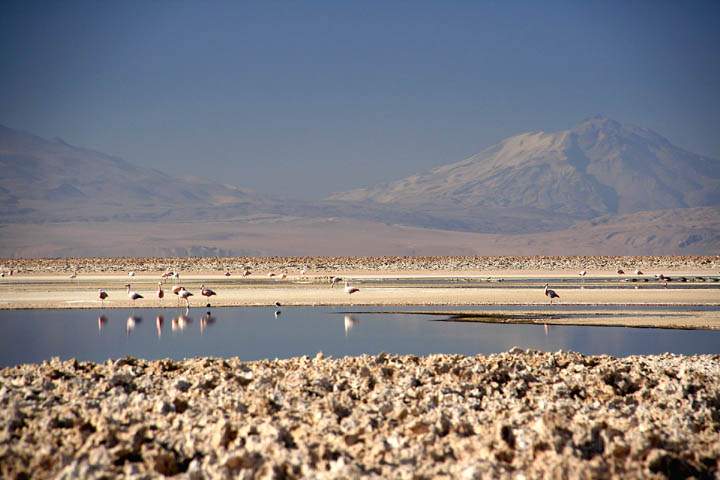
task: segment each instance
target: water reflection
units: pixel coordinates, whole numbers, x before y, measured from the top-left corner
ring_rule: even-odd
[[[205,331],[208,327],[210,325],[214,324],[216,320],[214,316],[212,316],[211,312],[207,311],[203,316],[200,321],[200,330],[201,336]]]
[[[142,317],[133,315],[130,315],[127,320],[126,323],[126,334],[129,336],[134,330],[137,324],[138,324],[142,321]]]
[[[159,314],[156,318],[156,323],[155,321],[156,327],[157,337],[160,338],[162,337],[162,330],[164,323],[164,316]]]
[[[189,316],[189,310],[186,310],[185,312],[172,319],[171,328],[173,332],[183,332],[193,321],[192,317]]]
[[[572,350],[585,353],[620,355],[658,353],[720,353],[720,331],[683,331],[605,327],[580,327],[541,325],[515,325],[436,321],[437,316],[381,314],[370,317],[330,307],[286,307],[278,321],[267,318],[273,310],[262,307],[202,309],[193,314],[196,325],[184,307],[180,309],[144,309],[141,315],[155,326],[143,329],[141,317],[130,309],[96,310],[48,310],[0,311],[3,334],[0,338],[0,366],[45,360],[54,356],[102,361],[127,355],[143,358],[184,358],[196,356],[238,356],[244,359],[283,358],[304,355],[313,355],[319,351],[335,356],[371,354],[383,351],[400,354],[461,353],[465,354],[494,353],[516,346],[547,351]],[[693,311],[687,307],[674,307],[676,312]],[[559,311],[566,307],[555,306]],[[536,310],[548,310],[543,306]]]
[[[103,332],[102,331],[104,327],[107,323],[108,321],[108,317],[105,315],[101,315],[97,320],[98,328],[99,332]]]
[[[354,316],[350,314],[346,314],[345,316],[344,314],[344,326],[345,336],[347,337],[350,331],[358,325],[359,325],[359,319]]]

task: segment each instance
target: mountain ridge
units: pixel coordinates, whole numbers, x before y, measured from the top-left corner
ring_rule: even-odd
[[[551,213],[586,219],[599,215],[628,213],[660,209],[720,205],[720,162],[685,151],[658,134],[642,127],[626,126],[605,117],[596,116],[585,120],[572,129],[549,133],[543,131],[522,133],[505,139],[461,161],[436,167],[431,170],[379,185],[332,194],[329,200],[410,205],[455,205],[461,208],[494,207],[531,207]]]

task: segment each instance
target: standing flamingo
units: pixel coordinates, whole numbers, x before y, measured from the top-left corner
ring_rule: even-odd
[[[560,296],[553,290],[548,288],[548,284],[547,283],[545,284],[544,293],[545,295],[550,298],[550,302],[551,304],[554,298],[558,298],[559,300]]]
[[[130,284],[126,284],[128,298],[133,302],[133,307],[134,305],[136,300],[144,298],[142,295],[134,291],[131,291],[131,286]]]
[[[201,294],[209,299],[211,296],[218,295],[214,291],[208,288],[203,285],[201,285]],[[210,304],[210,303],[206,304],[209,308]]]
[[[99,289],[98,294],[98,296],[101,301],[101,308],[104,308],[104,300],[109,296],[107,292],[103,289]]]
[[[346,281],[345,284],[344,290],[348,295],[352,295],[352,294],[360,291],[360,289],[352,286]]]
[[[179,295],[180,291],[184,290],[184,288],[185,287],[176,285],[172,289],[172,293],[178,296],[178,307],[180,303],[180,299]]]
[[[185,299],[186,301],[187,306],[188,310],[190,308],[189,297],[194,295],[183,287],[182,288],[178,293],[179,298]]]

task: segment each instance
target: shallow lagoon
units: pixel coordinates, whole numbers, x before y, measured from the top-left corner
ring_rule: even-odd
[[[491,324],[443,321],[445,317],[416,314],[366,313],[346,313],[359,308],[307,307],[284,307],[277,317],[272,307],[232,307],[211,309],[192,308],[186,315],[184,309],[30,310],[0,311],[0,366],[47,360],[53,357],[98,361],[130,355],[148,359],[211,356],[221,357],[236,356],[248,360],[313,355],[320,351],[331,356],[389,353],[422,355],[434,353],[486,354],[504,351],[514,346],[549,351],[570,350],[588,354],[607,354],[619,356],[668,352],[682,354],[720,353],[720,331],[647,329],[629,328]],[[393,310],[387,307],[361,308],[364,312]],[[411,310],[450,310],[446,308],[418,307]],[[511,311],[519,307],[504,307]]]

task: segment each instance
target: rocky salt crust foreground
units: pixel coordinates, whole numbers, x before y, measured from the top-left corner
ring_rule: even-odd
[[[351,478],[363,476],[391,478],[424,478],[448,476],[459,478],[665,478],[717,478],[720,459],[720,356],[650,356],[619,359],[559,352],[551,354],[514,349],[505,354],[474,357],[439,355],[425,357],[385,355],[335,359],[307,357],[246,363],[236,359],[197,359],[182,361],[146,361],[129,358],[103,364],[56,360],[38,365],[24,365],[0,370],[0,476],[4,478],[93,478],[125,476],[144,478],[178,474],[182,478]]]

